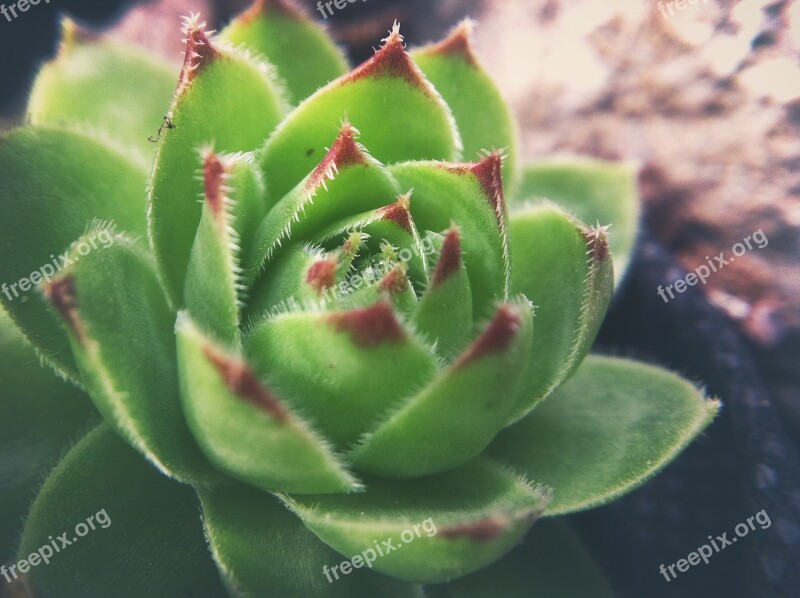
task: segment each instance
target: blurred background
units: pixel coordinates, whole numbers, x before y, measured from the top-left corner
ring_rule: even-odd
[[[367,58],[396,18],[410,43],[433,42],[466,15],[477,19],[476,51],[514,110],[519,124],[522,161],[561,152],[636,162],[644,208],[638,255],[600,337],[600,350],[642,356],[672,367],[705,384],[725,401],[727,410],[706,437],[644,491],[597,513],[574,518],[574,523],[623,596],[796,595],[800,573],[800,492],[797,451],[800,434],[800,91],[800,2],[791,0],[681,0],[677,3],[650,0],[368,0],[351,4],[324,20],[312,0],[298,0],[346,46],[353,63]],[[82,25],[146,45],[179,65],[183,56],[178,17],[199,10],[217,30],[249,3],[244,1],[178,0],[145,2],[53,0],[34,7],[10,23],[0,16],[0,130],[20,123],[28,90],[38,66],[57,51],[60,14],[69,14]],[[713,533],[720,533],[770,503],[775,512],[785,512],[771,538],[737,550],[671,588],[657,576],[658,563],[673,562]],[[666,306],[657,295],[657,284],[667,285],[759,230],[770,240],[768,246],[749,252]]]

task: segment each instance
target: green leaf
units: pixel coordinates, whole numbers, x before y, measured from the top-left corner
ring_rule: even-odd
[[[32,290],[46,275],[50,280],[64,265],[61,254],[97,220],[112,221],[122,230],[143,235],[145,228],[145,196],[146,174],[143,166],[85,133],[55,128],[28,127],[14,130],[0,139],[0,211],[4,216],[0,223],[0,284],[0,300],[42,357],[61,374],[78,381],[78,373],[65,336],[57,320]]]
[[[36,78],[28,103],[27,116],[33,125],[59,125],[67,123],[77,128],[94,129],[107,135],[128,152],[135,152],[137,159],[149,165],[155,147],[148,139],[160,125],[175,88],[174,73],[166,62],[140,47],[102,38],[96,38],[80,30],[69,18],[62,20],[63,39],[57,58],[43,66]]]
[[[471,338],[473,333],[473,316],[472,295],[469,278],[462,256],[460,233],[454,226],[447,233],[443,240],[434,240],[432,235],[425,240],[438,246],[437,264],[413,317],[413,321],[418,332],[436,347],[436,352],[448,361],[453,360]]]
[[[195,484],[211,483],[219,478],[196,445],[183,417],[179,396],[174,329],[175,315],[169,307],[157,277],[151,256],[123,234],[108,235],[109,242],[83,257],[73,254],[74,262],[43,289],[55,312],[60,315],[87,390],[104,418],[116,431],[166,475]],[[88,243],[92,233],[80,241]]]
[[[559,596],[603,598],[612,598],[614,594],[604,578],[602,573],[575,533],[562,520],[545,520],[539,522],[526,537],[523,543],[499,561],[477,572],[444,585],[426,587],[427,598],[493,598],[500,595],[506,598],[528,598],[532,596],[553,597]]]
[[[623,278],[635,246],[640,210],[640,204],[637,186],[637,171],[632,165],[586,158],[562,159],[542,160],[526,166],[523,171],[521,185],[513,197],[523,200],[542,198],[552,200],[587,224],[611,224],[608,236],[608,242],[617,272],[618,281]]]
[[[510,411],[516,404],[516,386],[521,377],[530,352],[532,332],[531,306],[523,297],[513,303],[500,306],[495,316],[482,333],[455,362],[424,388],[387,415],[380,424],[362,438],[350,456],[358,468],[371,473],[393,477],[413,477],[440,472],[466,463],[480,454],[505,424]]]
[[[372,211],[359,214],[339,221],[329,226],[314,239],[328,248],[332,242],[340,243],[354,233],[361,233],[365,237],[364,244],[372,254],[381,253],[386,242],[391,245],[394,253],[398,254],[398,260],[408,266],[410,276],[418,286],[424,285],[428,277],[428,268],[427,257],[431,246],[425,247],[417,229],[410,210],[411,194],[404,194],[393,203]]]
[[[478,318],[488,316],[495,302],[508,298],[510,282],[510,263],[507,232],[507,216],[501,174],[501,156],[492,154],[479,163],[455,164],[436,162],[409,162],[390,167],[390,171],[399,182],[402,188],[414,190],[411,210],[418,229],[424,231],[443,232],[455,224],[460,230],[464,258],[471,285],[474,315]]]
[[[257,0],[250,9],[232,21],[220,35],[234,44],[241,44],[262,55],[277,68],[279,74],[286,84],[290,101],[295,104],[308,97],[319,88],[348,71],[347,62],[341,50],[319,26],[301,10],[297,9],[293,3],[286,0]]]
[[[381,302],[366,308],[346,311],[285,313],[266,320],[255,328],[246,340],[247,352],[252,364],[281,394],[319,423],[320,428],[341,448],[346,448],[411,389],[422,387],[436,375],[438,364],[430,349],[403,326],[387,302]]]
[[[613,290],[613,270],[604,228],[590,229],[568,216],[555,205],[548,204],[520,209],[511,216],[511,242],[513,263],[512,284],[513,292],[526,294],[535,304],[536,331],[524,386],[527,390],[521,397],[511,421],[517,420],[531,410],[538,402],[572,374],[592,346],[608,307]]]
[[[23,518],[36,494],[44,471],[56,463],[64,451],[86,431],[100,423],[100,417],[89,399],[83,392],[59,379],[49,371],[42,368],[33,349],[0,306],[0,386],[2,393],[0,400],[0,476],[4,483],[0,484],[0,562],[6,562],[14,555]]]
[[[438,43],[415,50],[411,55],[420,68],[441,94],[452,110],[463,140],[463,155],[467,160],[477,161],[485,151],[502,150],[510,156],[503,163],[503,179],[509,189],[515,180],[517,147],[516,128],[511,112],[496,86],[480,63],[472,47],[472,37],[473,21],[467,20],[456,27],[446,39]]]
[[[633,490],[669,463],[701,432],[708,426],[719,410],[720,402],[713,400],[704,400],[703,393],[678,376],[659,368],[623,359],[589,356],[571,379],[522,421],[502,433],[488,450],[493,456],[525,473],[529,477],[554,489],[554,498],[547,510],[547,515],[560,515],[605,504]]]
[[[271,495],[242,485],[235,485],[200,491],[206,533],[219,567],[232,595],[244,597],[269,596],[313,596],[321,598],[347,598],[367,596],[379,596],[389,598],[423,598],[420,587],[383,576],[362,565],[346,574],[338,572],[335,578],[330,568],[342,563],[342,556],[322,542],[303,526],[303,522]]]
[[[408,160],[456,160],[461,156],[461,141],[449,108],[405,51],[397,25],[378,52],[362,65],[318,91],[290,113],[264,147],[260,165],[267,176],[270,197],[279,198],[286,194],[314,168],[324,153],[324,148],[336,135],[345,120],[364,133],[362,141],[377,159],[386,164]]]
[[[256,149],[283,118],[285,107],[282,91],[270,67],[241,52],[209,39],[196,19],[187,19],[185,30],[187,41],[186,58],[172,105],[159,134],[160,138],[149,193],[149,236],[158,260],[160,272],[174,305],[181,305],[188,262],[202,210],[197,198],[202,197],[203,185],[195,176],[198,169],[197,151],[213,142],[216,152],[250,151]]]
[[[345,492],[359,489],[359,484],[345,469],[330,449],[326,440],[315,432],[261,381],[251,365],[242,358],[219,347],[201,333],[185,315],[181,315],[177,323],[180,374],[184,410],[190,426],[205,453],[220,468],[237,478],[267,490],[282,490],[307,493],[332,492]]]
[[[224,591],[204,541],[196,497],[192,490],[169,481],[152,468],[103,424],[88,435],[70,451],[49,477],[32,507],[17,556],[33,565],[27,575],[36,595],[82,598],[89,596],[112,596],[119,598],[150,596],[224,596]],[[63,546],[62,537],[70,544]],[[49,563],[40,559],[47,555]],[[36,553],[40,558],[29,559]]]
[[[488,461],[477,461],[467,466],[433,477],[396,481],[367,478],[367,492],[353,496],[331,495],[309,497],[285,496],[284,500],[314,534],[347,558],[359,555],[369,558],[374,554],[373,569],[403,580],[430,583],[443,581],[470,573],[498,559],[518,542],[547,504],[549,494]]]
[[[245,264],[250,278],[254,278],[284,244],[307,241],[338,220],[384,206],[398,194],[397,182],[380,163],[369,155],[364,147],[355,141],[359,133],[350,124],[344,124],[330,149],[320,163],[289,193],[270,210],[257,231],[253,250]],[[272,185],[272,179],[268,177],[268,184]]]
[[[185,288],[185,302],[187,310],[198,324],[222,342],[233,344],[239,341],[240,310],[244,305],[246,293],[240,261],[243,246],[251,245],[255,230],[265,212],[263,200],[264,186],[259,172],[252,164],[252,155],[234,155],[220,156],[209,150],[203,158],[204,186],[204,204],[200,223],[190,259]]]

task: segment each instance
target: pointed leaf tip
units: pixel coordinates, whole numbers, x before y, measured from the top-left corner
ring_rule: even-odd
[[[408,288],[407,268],[405,264],[399,264],[386,275],[381,281],[379,285],[380,290],[393,296],[398,295]]]
[[[218,216],[224,209],[224,185],[226,172],[224,164],[216,154],[211,149],[204,152],[203,162],[204,161],[203,171],[205,198],[214,214]]]
[[[485,191],[498,218],[501,222],[506,209],[502,177],[502,165],[503,159],[501,153],[497,151],[493,151],[484,159],[473,166],[471,171],[478,179]]]
[[[73,276],[69,275],[57,280],[52,281],[44,287],[44,291],[45,295],[55,308],[62,318],[67,324],[78,341],[83,344],[85,337],[85,332],[83,323],[80,318],[77,309],[77,295],[74,278]]]
[[[206,22],[200,20],[200,13],[193,13],[187,17],[183,17],[183,26],[182,31],[185,36],[186,47],[184,61],[179,80],[177,96],[182,94],[188,87],[200,71],[209,65],[219,54],[212,44],[209,38],[214,32],[205,30]]]
[[[503,352],[510,347],[522,324],[522,320],[520,315],[512,305],[504,304],[498,310],[496,315],[481,335],[458,361],[457,367],[462,367],[491,354]]]
[[[473,46],[473,35],[476,22],[471,19],[467,18],[457,25],[445,39],[438,43],[430,46],[422,50],[425,54],[435,54],[456,56],[460,57],[470,65],[477,66],[478,62]]]
[[[410,192],[403,195],[395,202],[378,211],[379,215],[385,220],[389,220],[395,223],[409,233],[413,233],[412,218],[410,208]]]
[[[399,343],[406,339],[406,333],[395,315],[389,302],[381,301],[373,306],[361,309],[334,313],[328,316],[328,321],[336,330],[349,334],[354,342],[361,347],[368,348],[374,347],[384,343]]]
[[[432,288],[435,288],[441,284],[459,269],[461,262],[461,244],[459,231],[456,227],[452,227],[446,234],[432,281]]]
[[[609,247],[607,234],[610,225],[602,226],[598,225],[582,229],[582,233],[586,241],[589,248],[586,254],[591,256],[592,260],[600,263],[604,262],[609,253]]]
[[[288,419],[288,412],[278,398],[261,384],[257,377],[247,364],[239,360],[222,355],[209,345],[204,348],[205,355],[217,369],[225,383],[232,392],[266,411],[279,423],[285,423]]]
[[[431,85],[427,80],[422,72],[406,51],[403,37],[400,33],[399,23],[395,23],[388,37],[383,39],[384,44],[373,56],[354,69],[343,79],[342,84],[370,78],[400,78],[405,80],[413,86],[422,89],[430,96],[435,94]]]
[[[307,272],[306,281],[318,294],[322,294],[326,290],[335,286],[338,267],[338,260],[333,256],[329,256],[313,263]]]
[[[320,187],[326,185],[326,181],[333,179],[340,168],[355,165],[367,165],[368,163],[365,153],[356,140],[360,132],[349,123],[344,123],[336,140],[322,161],[318,164],[309,177],[306,184],[306,190],[310,192]]]
[[[305,9],[298,3],[292,0],[255,0],[251,5],[241,16],[242,21],[246,23],[256,19],[261,14],[270,12],[283,14],[298,19],[307,19],[308,15]]]
[[[438,534],[442,537],[448,539],[456,539],[465,538],[477,542],[487,542],[493,540],[510,527],[512,523],[510,518],[500,515],[495,515],[475,522],[464,524],[451,526],[439,529]]]

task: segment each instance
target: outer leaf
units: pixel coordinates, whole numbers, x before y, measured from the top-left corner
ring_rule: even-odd
[[[242,485],[233,485],[200,492],[207,535],[214,555],[231,595],[245,597],[278,596],[312,596],[322,598],[347,598],[373,596],[392,598],[422,598],[423,594],[420,587],[398,581],[373,572],[363,565],[347,574],[338,574],[336,579],[329,568],[342,563],[342,557],[305,528],[302,521],[271,495]]]
[[[512,254],[514,263],[512,285],[515,292],[523,293],[534,302],[537,330],[527,372],[526,393],[522,395],[512,419],[516,420],[532,409],[538,402],[572,374],[591,347],[607,310],[613,290],[613,265],[610,257],[604,228],[590,229],[573,220],[554,205],[525,208],[511,215]]]
[[[640,209],[635,169],[631,165],[585,158],[567,159],[561,158],[532,163],[524,168],[521,184],[514,196],[525,201],[539,197],[554,201],[586,223],[610,223],[609,244],[619,279],[623,277],[635,245]]]
[[[4,310],[0,307],[0,430],[0,517],[0,562],[7,562],[14,555],[22,525],[22,519],[36,494],[44,471],[56,462],[66,448],[86,431],[100,422],[100,417],[85,394],[42,368],[32,347],[25,341]]]
[[[232,21],[220,36],[236,44],[242,44],[266,57],[277,69],[280,76],[286,83],[290,101],[295,104],[309,96],[322,86],[347,72],[348,66],[342,51],[315,22],[288,0],[257,0],[250,9]]]
[[[471,283],[474,313],[478,318],[488,316],[494,303],[507,298],[510,284],[510,263],[507,233],[507,215],[501,175],[501,156],[493,154],[476,164],[444,164],[440,162],[411,162],[392,166],[390,170],[403,188],[415,190],[411,210],[418,228],[423,231],[442,232],[455,223],[461,232],[464,259]]]
[[[344,468],[329,448],[327,442],[313,431],[261,382],[249,364],[240,357],[229,354],[202,335],[184,314],[178,320],[179,355],[183,403],[187,419],[200,445],[214,463],[233,476],[264,489],[309,493],[350,491],[359,488],[358,483]]]
[[[119,598],[149,596],[223,596],[224,592],[206,547],[198,514],[196,497],[191,490],[167,480],[145,462],[104,424],[89,434],[70,451],[47,480],[33,506],[24,531],[17,559],[28,559],[31,554],[47,555],[46,547],[51,547],[49,564],[41,560],[27,574],[36,595],[76,598],[115,596]],[[64,546],[58,538],[61,533],[70,545]]]
[[[482,66],[472,48],[472,37],[473,21],[466,20],[456,27],[446,39],[439,43],[416,50],[411,55],[451,108],[462,136],[464,148],[463,154],[466,159],[472,161],[478,160],[482,152],[500,149],[509,156],[503,163],[503,179],[509,189],[515,180],[517,144],[515,124],[510,110],[496,86]]]
[[[266,211],[263,202],[264,185],[259,172],[251,163],[251,155],[218,156],[210,150],[204,157],[204,206],[189,264],[185,292],[185,303],[188,311],[203,328],[221,341],[232,344],[239,341],[240,310],[244,304],[246,291],[240,260],[243,245],[250,245],[257,226]]]
[[[377,159],[386,164],[415,159],[453,160],[461,157],[461,141],[449,108],[404,50],[403,39],[396,25],[383,47],[370,59],[343,77],[322,88],[294,110],[279,127],[264,147],[261,164],[269,183],[270,197],[279,198],[286,194],[313,169],[324,152],[324,148],[336,135],[344,119],[363,132],[362,141]]]
[[[0,263],[0,299],[26,336],[50,365],[63,374],[77,381],[78,373],[65,336],[53,315],[31,290],[46,274],[51,277],[64,266],[61,255],[97,219],[115,222],[122,230],[143,234],[145,227],[144,191],[146,176],[143,166],[84,133],[53,128],[23,128],[12,131],[0,140],[0,214],[0,252],[4,256]]]
[[[591,508],[611,501],[639,486],[677,456],[713,419],[721,406],[717,400],[704,400],[702,393],[683,379],[662,369],[627,360],[590,356],[567,383],[522,421],[502,433],[489,449],[491,454],[554,489],[554,498],[547,511],[547,515],[558,515]]]
[[[503,426],[516,401],[516,384],[521,379],[531,346],[532,329],[531,306],[523,297],[514,303],[501,306],[480,337],[471,344],[458,360],[421,391],[388,416],[359,442],[351,457],[356,466],[372,473],[389,476],[412,477],[440,472],[469,462],[484,450]]]
[[[386,301],[367,308],[347,311],[287,313],[267,320],[254,329],[246,341],[247,351],[252,363],[263,376],[294,404],[315,419],[326,434],[343,448],[354,442],[366,427],[377,420],[412,388],[424,386],[437,372],[437,362],[430,349],[403,326]]]
[[[95,404],[109,424],[165,474],[187,482],[201,484],[215,481],[218,477],[195,443],[181,412],[177,375],[175,341],[172,331],[176,317],[168,305],[149,255],[123,235],[115,235],[110,245],[99,247],[69,267],[43,290],[62,320],[85,385]]]
[[[533,596],[554,597],[558,596],[604,598],[612,598],[614,595],[597,566],[578,538],[563,521],[545,520],[538,523],[522,544],[500,560],[486,568],[445,585],[426,588],[428,598],[492,598],[496,596],[507,598],[529,598]]]
[[[332,495],[309,497],[288,496],[284,499],[312,532],[347,558],[380,548],[387,551],[373,561],[374,570],[408,581],[439,582],[470,573],[496,560],[516,544],[547,504],[548,494],[487,461],[479,461],[439,476],[403,481],[367,479],[367,493],[353,496]],[[385,542],[391,543],[396,549],[391,550]]]
[[[154,147],[147,139],[159,126],[174,89],[174,74],[169,66],[140,47],[105,39],[96,38],[80,30],[70,19],[64,19],[62,45],[55,60],[45,65],[38,74],[29,98],[27,111],[30,122],[36,125],[58,125],[69,123],[81,128],[94,128],[106,134],[149,164]]]
[[[187,20],[185,29],[187,40],[186,58],[172,106],[162,129],[152,176],[149,198],[149,230],[151,243],[155,250],[160,271],[173,302],[177,305],[181,303],[188,261],[202,211],[197,199],[203,192],[202,183],[195,178],[197,168],[197,150],[212,142],[218,152],[250,151],[258,148],[283,117],[285,106],[281,90],[268,66],[244,54],[210,40],[196,20]]]

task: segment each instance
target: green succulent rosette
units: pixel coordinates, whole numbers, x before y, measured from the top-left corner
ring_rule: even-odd
[[[371,59],[352,69],[324,31],[285,1],[259,2],[214,37],[195,16],[185,21],[186,54],[179,74],[143,49],[84,34],[68,21],[59,55],[42,68],[31,93],[26,124],[0,139],[0,174],[2,314],[0,452],[4,484],[0,496],[3,559],[16,566],[7,588],[48,596],[439,596],[545,595],[554,589],[603,595],[608,589],[581,545],[559,521],[533,522],[603,504],[635,488],[672,459],[711,421],[719,406],[677,375],[629,360],[588,355],[614,290],[612,255],[625,261],[633,246],[638,206],[632,168],[589,160],[545,161],[519,169],[512,116],[472,49],[468,22],[440,43],[407,52],[397,25]],[[31,556],[61,533],[103,509],[110,523],[72,541],[43,564]]]

